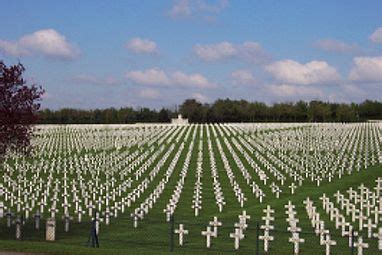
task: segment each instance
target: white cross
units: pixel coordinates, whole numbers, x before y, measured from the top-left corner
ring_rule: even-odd
[[[379,223],[379,215],[382,214],[382,211],[379,210],[377,206],[375,206],[374,209],[371,210],[371,213],[374,214],[374,223],[377,224]]]
[[[210,226],[207,226],[207,227],[206,231],[202,231],[201,234],[201,235],[206,237],[206,247],[209,248],[210,248],[211,244],[211,237],[216,237],[213,231],[212,232]]]
[[[368,217],[364,216],[362,211],[359,211],[359,213],[356,217],[355,215],[355,219],[359,219],[359,230],[361,231],[363,227],[363,220],[366,220],[367,218]]]
[[[299,234],[296,232],[294,233],[292,233],[292,237],[289,238],[289,242],[293,243],[294,245],[294,254],[297,255],[299,254],[299,245],[300,243],[304,243],[305,240],[301,238],[299,238]]]
[[[379,229],[378,233],[374,233],[374,234],[373,236],[378,239],[378,249],[381,250],[382,250],[382,228],[379,228]]]
[[[241,222],[247,223],[246,222],[246,220],[249,220],[251,218],[249,214],[248,216],[245,210],[241,212],[243,213],[242,214],[238,216],[240,221]]]
[[[329,230],[325,229],[324,226],[322,226],[317,230],[315,230],[315,233],[320,235],[320,244],[323,244],[324,238],[326,234],[329,234]]]
[[[357,255],[361,255],[363,254],[363,250],[364,248],[368,248],[370,246],[366,243],[363,243],[363,240],[361,236],[359,237],[358,238],[358,239],[356,243],[354,243],[354,247],[358,248],[357,249]]]
[[[56,209],[53,205],[50,209],[51,214],[51,218],[55,218],[55,213],[59,212],[58,211],[58,209]]]
[[[274,237],[269,235],[269,231],[265,230],[263,236],[259,236],[259,237],[260,240],[264,240],[264,252],[267,253],[268,253],[269,243],[269,242],[274,240]]]
[[[295,192],[295,189],[298,187],[293,183],[289,186],[288,186],[291,190],[291,191],[292,196]]]
[[[244,230],[249,226],[243,222],[238,222],[240,223],[235,223],[234,226],[235,228],[239,228],[241,234],[243,233],[243,229]]]
[[[292,211],[294,211],[292,210],[296,207],[292,204],[291,200],[290,202],[289,200],[287,205],[284,205],[284,208],[287,209],[287,212]]]
[[[287,230],[292,233],[300,232],[301,230],[302,229],[296,226],[290,226],[286,228],[288,229]]]
[[[368,238],[371,238],[372,236],[372,230],[378,226],[374,224],[373,224],[371,219],[368,219],[368,223],[363,225],[366,229],[367,227],[368,233]]]
[[[218,227],[222,226],[222,222],[219,222],[217,217],[215,215],[212,222],[211,220],[209,223],[209,225],[213,227],[214,234],[217,236],[218,234]]]
[[[7,208],[4,204],[4,202],[2,201],[0,201],[0,218],[3,218],[4,216],[4,210],[8,209]]]
[[[330,255],[330,246],[336,245],[336,241],[330,239],[330,235],[328,234],[327,233],[325,240],[321,243],[326,246],[326,255]]]
[[[174,233],[175,232],[177,234],[179,234],[179,245],[182,246],[183,246],[183,236],[188,234],[189,231],[185,229],[184,230],[184,226],[183,224],[179,224],[179,229],[175,229]]]
[[[194,215],[197,216],[199,215],[199,209],[200,209],[203,207],[199,204],[193,204],[192,207],[194,210]]]
[[[261,225],[260,228],[266,231],[273,230],[274,228],[274,226],[270,225]]]
[[[230,238],[234,238],[234,244],[235,250],[238,250],[239,249],[239,245],[240,239],[243,239],[244,237],[244,236],[241,231],[241,229],[237,228],[235,229],[235,233],[230,233]]]
[[[131,214],[131,217],[133,217],[133,224],[134,228],[137,228],[138,227],[138,223],[139,215],[137,214]]]
[[[268,204],[265,210],[264,208],[263,211],[266,215],[269,215],[275,212],[273,211],[275,210],[271,209],[271,208]]]
[[[269,225],[270,222],[274,220],[274,217],[269,216],[271,215],[265,215],[267,216],[263,216],[262,219],[263,220],[264,220],[266,225]]]

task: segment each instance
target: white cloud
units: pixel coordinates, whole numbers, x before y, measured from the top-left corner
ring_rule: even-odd
[[[170,77],[173,84],[177,84],[192,87],[204,88],[208,88],[215,87],[215,84],[210,83],[207,78],[200,74],[192,74],[188,75],[180,71],[176,71],[176,72],[170,74]]]
[[[26,49],[22,48],[18,43],[8,41],[0,39],[0,52],[1,50],[4,54],[12,56],[25,56],[30,54],[30,52]]]
[[[256,80],[252,74],[249,70],[238,70],[233,72],[232,71],[231,76],[232,78],[234,83],[240,85],[252,85],[256,83]]]
[[[221,42],[221,43],[206,45],[198,45],[194,46],[194,51],[197,56],[201,59],[205,61],[214,61],[226,58],[232,57],[238,54],[237,53],[235,46],[228,42]]]
[[[244,60],[249,62],[256,63],[260,63],[264,62],[269,59],[268,55],[263,49],[259,43],[250,41],[245,42],[241,44],[233,44],[229,42],[224,41],[219,43],[213,44],[201,44],[195,45],[193,50],[197,57],[204,61],[210,62],[230,58],[236,58]]]
[[[199,93],[192,93],[191,97],[202,103],[205,103],[209,101],[209,98],[203,94]]]
[[[155,42],[147,39],[137,38],[133,38],[126,44],[126,48],[136,53],[145,53],[147,54],[152,53],[156,53],[158,52],[158,48]]]
[[[375,82],[382,81],[382,56],[378,56],[380,57],[357,57],[353,59],[354,65],[354,66],[351,70],[349,75],[349,79],[353,81],[366,82]]]
[[[308,85],[309,84],[326,84],[340,81],[340,76],[335,68],[329,65],[324,61],[312,61],[305,64],[301,64],[295,61],[291,60],[281,60],[283,61],[278,61],[266,66],[265,69],[277,80],[283,83],[292,84]]]
[[[372,42],[377,43],[378,43],[382,44],[382,27],[378,27],[380,28],[377,28],[369,38]]]
[[[182,17],[188,17],[192,15],[192,11],[191,7],[190,2],[189,0],[174,0],[173,3],[173,5],[171,9],[168,14],[169,14],[169,16],[173,18]]]
[[[160,69],[156,68],[141,71],[140,70],[136,71],[128,71],[126,74],[126,78],[138,84],[147,85],[170,86],[181,86],[188,87],[207,88],[211,88],[216,87],[216,84],[210,82],[207,78],[200,74],[186,74],[180,71],[170,72],[166,72]]]
[[[147,99],[158,99],[160,96],[160,92],[156,90],[147,88],[145,89],[140,90],[138,94],[139,94],[139,97]]]
[[[270,59],[270,57],[264,50],[261,46],[260,43],[248,41],[244,42],[241,46],[237,46],[239,51],[239,53],[238,57],[242,58],[247,61],[253,63],[261,63],[266,61]]]
[[[121,82],[120,80],[113,78],[115,77],[100,78],[93,75],[80,74],[73,77],[70,80],[76,83],[85,84],[102,85],[111,86],[120,84]]]
[[[318,41],[313,45],[316,47],[322,50],[330,52],[345,53],[356,53],[361,51],[360,47],[356,44],[355,43],[351,44],[346,43],[342,41],[331,39],[323,39]]]
[[[59,34],[56,30],[52,29],[44,29],[22,37],[16,41],[12,42],[13,41],[0,40],[0,50],[4,52],[5,54],[15,56],[36,55],[40,55],[53,58],[64,59],[73,59],[77,57],[80,53],[79,49],[69,42],[63,35]]]
[[[139,71],[128,71],[126,74],[126,78],[138,84],[149,85],[154,85],[167,86],[171,84],[171,82],[167,74],[162,70],[155,68],[151,69],[150,69],[142,71],[138,70]]]
[[[228,0],[219,0],[212,4],[208,3],[208,1],[204,0],[173,0],[173,4],[171,8],[168,12],[168,15],[172,18],[176,19],[177,18],[188,18],[194,15],[202,14],[203,15],[210,13],[216,14],[220,12],[225,9],[228,5]]]
[[[298,86],[286,84],[283,84],[279,85],[270,85],[267,87],[270,92],[274,95],[278,97],[287,98],[295,97],[295,98],[299,97],[300,98],[318,98],[323,96],[323,92],[317,88],[313,87]]]

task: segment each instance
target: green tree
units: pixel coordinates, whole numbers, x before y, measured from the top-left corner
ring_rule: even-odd
[[[183,102],[184,103],[180,106],[179,110],[182,115],[186,118],[188,118],[190,122],[195,123],[199,123],[204,122],[204,116],[203,116],[205,112],[203,109],[203,108],[202,104],[194,99],[188,99]]]
[[[161,122],[165,123],[170,122],[170,118],[168,110],[167,110],[163,108],[159,111],[158,116],[158,121]]]

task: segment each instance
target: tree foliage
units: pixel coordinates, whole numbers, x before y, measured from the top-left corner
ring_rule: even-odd
[[[159,111],[142,108],[137,109],[129,108],[114,109],[114,108],[90,110],[64,109],[53,111],[47,109],[40,112],[41,119],[41,123],[74,124],[96,123],[115,124],[146,122],[170,122],[170,118],[175,117],[180,113],[192,123],[233,122],[348,122],[365,121],[371,119],[382,119],[382,103],[377,101],[372,101],[368,100],[359,104],[354,103],[348,104],[331,103],[319,101],[314,101],[308,102],[300,101],[293,103],[288,102],[284,103],[276,103],[272,105],[267,105],[261,102],[250,102],[243,100],[220,99],[211,104],[203,104],[193,99],[186,99],[179,107],[179,112],[167,109],[162,109]]]
[[[39,110],[40,106],[39,102],[44,92],[42,88],[33,84],[29,86],[27,85],[25,80],[22,76],[25,69],[21,63],[8,67],[0,60],[0,157],[4,156],[7,150],[14,150],[22,152],[28,152],[30,148],[30,139],[32,135],[32,125],[36,123],[38,119],[37,111]]]

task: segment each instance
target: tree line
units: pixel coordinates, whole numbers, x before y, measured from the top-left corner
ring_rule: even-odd
[[[192,123],[210,123],[233,122],[357,122],[377,119],[382,120],[382,102],[367,100],[361,103],[332,103],[314,100],[309,102],[301,101],[295,102],[277,103],[270,105],[260,102],[250,102],[243,100],[220,99],[211,104],[203,104],[194,99],[187,99],[181,104],[177,110],[164,109],[158,110],[146,108],[135,108],[128,107],[117,109],[113,108],[89,110],[72,109],[68,108],[53,111],[48,109],[39,111],[40,123],[43,124],[127,124],[143,122],[154,123],[165,123],[170,122],[171,118],[175,117],[180,113]]]

